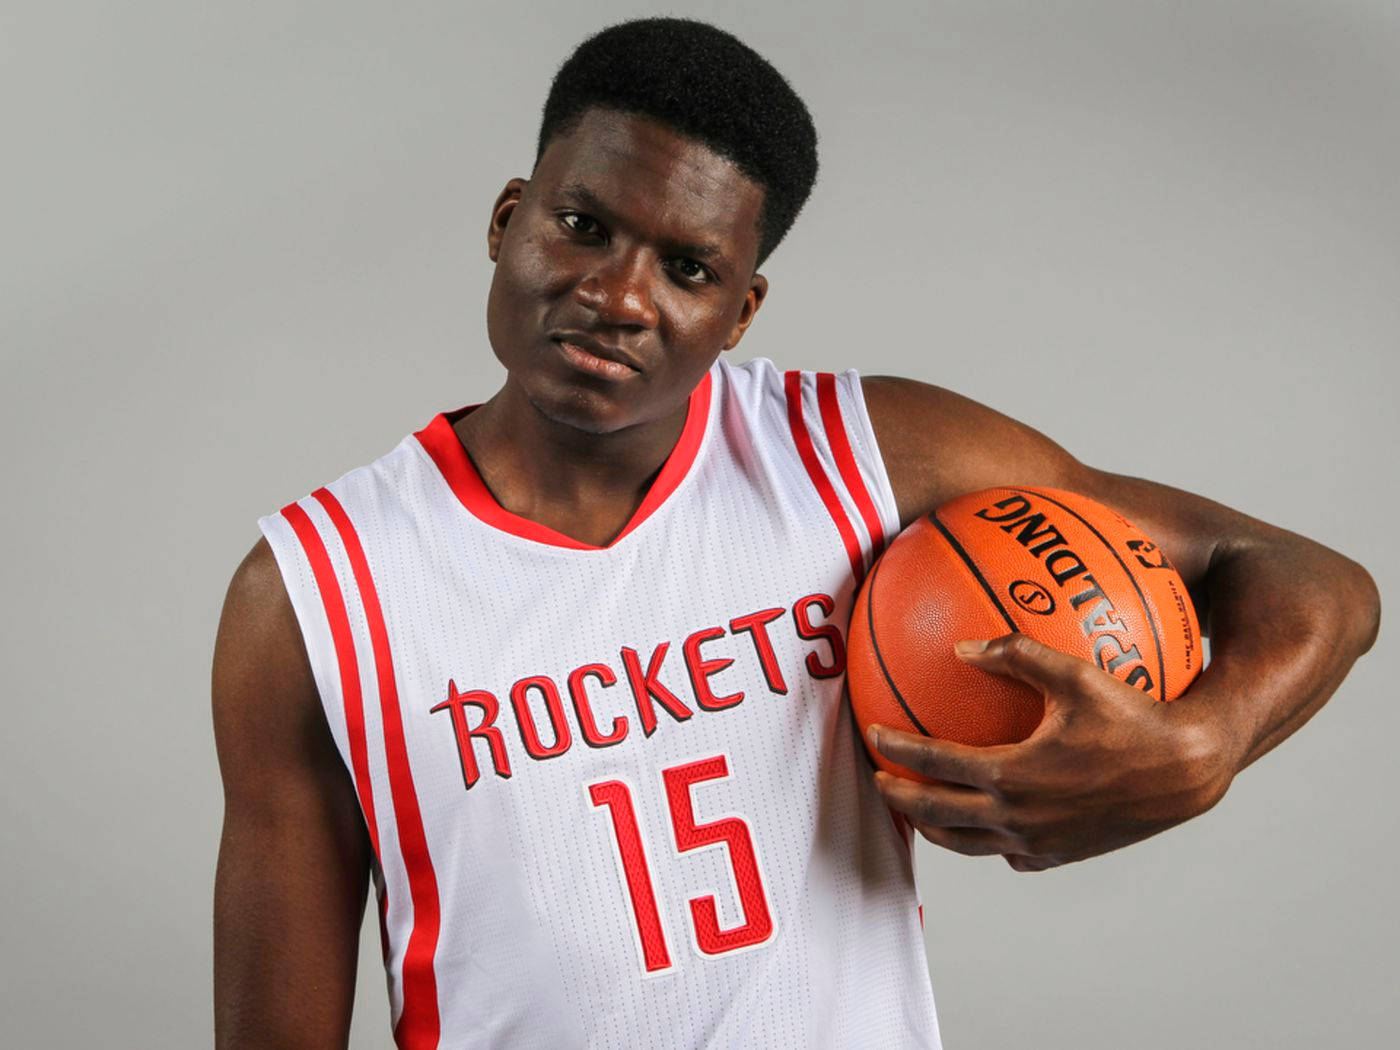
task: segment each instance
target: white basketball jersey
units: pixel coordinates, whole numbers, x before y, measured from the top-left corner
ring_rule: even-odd
[[[439,415],[384,456],[260,521],[286,583],[333,736],[353,779],[372,843],[394,1035],[399,1048],[938,1048],[940,1043],[922,939],[909,830],[882,802],[843,694],[846,627],[859,579],[899,524],[855,373],[781,372],[762,357],[736,367],[719,359],[692,395],[683,433],[629,524],[609,546],[593,547],[510,513],[493,500],[451,427],[470,407]]]

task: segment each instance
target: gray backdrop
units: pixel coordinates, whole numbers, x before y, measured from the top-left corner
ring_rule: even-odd
[[[578,40],[607,22],[658,9],[635,5],[294,2],[9,3],[0,8],[0,350],[3,354],[4,725],[0,735],[4,924],[0,1011],[10,1046],[187,1048],[210,1041],[210,899],[222,804],[209,720],[208,673],[217,616],[229,575],[256,537],[255,517],[384,452],[438,410],[489,397],[503,377],[485,343],[486,219],[504,180],[527,173],[548,78]],[[768,355],[782,366],[900,373],[945,384],[1040,427],[1091,464],[1174,483],[1314,537],[1366,563],[1394,602],[1400,312],[1400,16],[1394,3],[1025,3],[689,4],[681,11],[728,27],[771,59],[809,102],[821,135],[822,176],[804,215],[766,268],[772,294],[735,358]],[[1395,736],[1392,630],[1308,728],[1242,776],[1215,811],[1126,851],[1039,876],[919,846],[930,967],[948,1047],[1376,1047],[1397,1034]],[[363,951],[354,1046],[388,1045],[387,1009],[373,921]]]

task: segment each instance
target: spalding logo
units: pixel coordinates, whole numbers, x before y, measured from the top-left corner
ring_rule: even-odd
[[[1043,587],[1031,581],[1022,579],[1014,581],[1009,588],[1010,597],[1022,608],[1029,612],[1040,615],[1048,615],[1054,611],[1055,605],[1053,598]]]

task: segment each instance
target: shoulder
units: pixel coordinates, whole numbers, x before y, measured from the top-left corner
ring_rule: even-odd
[[[814,410],[828,401],[834,404],[840,400],[849,409],[859,397],[861,379],[857,370],[853,368],[832,372],[798,368],[782,368],[769,358],[757,357],[735,364],[723,356],[717,360],[716,369],[726,396],[739,401],[778,407],[784,415],[805,403]]]
[[[290,608],[276,559],[266,538],[260,538],[247,553],[233,573],[226,596],[225,608],[234,608],[240,611],[265,610],[285,604]]]
[[[735,363],[727,354],[722,354],[715,362],[716,377],[721,381],[726,392],[732,395],[742,396],[747,393],[755,393],[763,391],[781,391],[784,374],[772,360],[762,356]]]
[[[257,524],[271,544],[270,549],[249,552],[255,563],[246,566],[252,579],[260,579],[280,565],[286,581],[290,551],[296,550],[310,532],[335,532],[334,521],[344,513],[352,522],[370,517],[383,520],[404,512],[411,518],[433,487],[434,478],[441,484],[441,467],[435,466],[437,445],[457,440],[441,412],[421,429],[405,435],[393,448],[374,459],[350,469],[331,480],[302,491],[301,495],[259,517]]]
[[[1012,483],[1039,483],[1080,491],[1088,484],[1088,469],[1034,428],[946,388],[903,377],[876,375],[860,379],[867,413],[900,510],[901,523],[908,523],[949,499],[977,489]]]
[[[264,536],[254,544],[234,571],[226,592],[220,626],[220,640],[244,644],[251,641],[264,645],[299,638],[291,605],[281,571],[268,541]],[[281,627],[292,627],[290,634]]]
[[[298,706],[305,712],[318,710],[317,696],[302,637],[281,571],[267,538],[259,538],[234,571],[226,593],[216,639],[213,670],[213,699],[216,730],[238,731],[249,719],[259,722],[290,716]]]
[[[880,439],[888,438],[891,448],[900,445],[900,435],[917,438],[915,444],[921,448],[927,445],[927,438],[917,436],[932,433],[943,435],[950,442],[962,433],[977,441],[988,439],[1010,440],[1019,432],[1034,434],[1032,429],[986,406],[946,388],[908,378],[884,375],[871,375],[861,377],[861,387],[871,421]]]

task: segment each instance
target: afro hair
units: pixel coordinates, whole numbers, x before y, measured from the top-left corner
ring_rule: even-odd
[[[544,106],[535,163],[542,157],[551,139],[574,130],[588,108],[598,107],[650,117],[699,142],[728,160],[764,189],[756,265],[761,265],[783,238],[809,196],[817,174],[817,134],[808,109],[781,74],[768,61],[728,32],[703,22],[684,18],[661,17],[632,20],[609,26],[582,42],[557,71]]]

